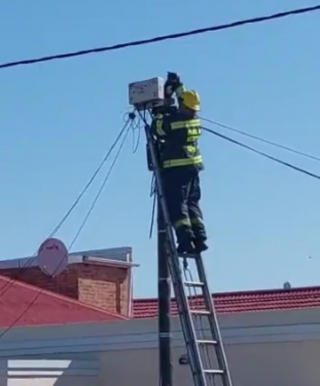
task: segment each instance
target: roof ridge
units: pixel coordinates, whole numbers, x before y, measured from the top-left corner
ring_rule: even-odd
[[[212,298],[216,306],[217,313],[259,312],[260,311],[273,311],[295,309],[320,308],[320,286],[308,286],[289,289],[271,289],[230,292],[218,293],[212,294]],[[135,319],[144,319],[153,318],[158,315],[158,307],[156,298],[147,299],[136,299],[133,304],[133,313]],[[176,302],[174,298],[171,298],[172,310],[172,315],[177,315],[178,313]],[[203,304],[203,297],[203,296],[192,297],[200,308]]]
[[[320,286],[307,286],[303,287],[298,287],[287,289],[280,288],[276,289],[272,289],[250,290],[233,291],[223,292],[219,292],[211,293],[211,296],[216,297],[225,297],[246,295],[251,296],[256,294],[257,295],[281,293],[291,293],[296,292],[294,293],[305,291],[313,291],[320,290]],[[148,302],[152,301],[156,301],[158,299],[155,297],[148,298],[139,298],[133,299],[133,302],[138,303]],[[176,301],[175,297],[171,297],[171,301]],[[202,295],[198,295],[195,297],[202,297]]]
[[[28,289],[54,298],[83,307],[84,308],[96,311],[125,320],[129,320],[130,318],[114,312],[95,306],[87,304],[75,299],[70,298],[64,295],[53,292],[28,283],[22,282],[16,279],[9,278],[5,276],[0,274],[0,280],[6,281],[8,283],[12,282],[13,284],[18,286],[22,288]],[[1,298],[7,290],[7,289],[2,293]]]

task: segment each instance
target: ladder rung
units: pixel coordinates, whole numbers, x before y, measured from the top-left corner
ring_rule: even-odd
[[[197,343],[200,344],[207,345],[205,344],[211,345],[209,344],[213,345],[217,345],[218,342],[213,340],[197,340]]]
[[[178,254],[179,259],[180,258],[187,259],[195,259],[199,258],[200,255],[196,254]]]
[[[218,370],[207,369],[203,370],[205,372],[203,373],[214,375],[223,375],[224,373],[224,371],[222,370]]]
[[[191,313],[197,315],[210,315],[210,311],[204,310],[199,310],[193,309],[195,310],[190,310]]]
[[[205,285],[203,284],[205,283],[201,282],[186,281],[185,280],[184,285],[191,287],[202,287]]]

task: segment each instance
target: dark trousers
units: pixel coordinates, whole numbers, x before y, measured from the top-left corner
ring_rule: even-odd
[[[196,168],[180,167],[173,168],[165,169],[162,172],[162,182],[168,210],[172,225],[176,232],[178,243],[182,243],[194,240],[201,240],[205,241],[207,238],[202,212],[199,204],[201,197],[201,193],[199,172]]]

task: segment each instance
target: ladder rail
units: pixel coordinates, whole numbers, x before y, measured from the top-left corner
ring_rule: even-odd
[[[168,245],[172,259],[168,259],[169,270],[173,280],[172,280],[176,295],[179,299],[177,302],[177,306],[182,326],[182,330],[185,341],[193,378],[196,386],[207,386],[206,378],[203,371],[199,372],[198,369],[202,369],[202,364],[200,360],[200,353],[199,348],[195,340],[189,339],[187,332],[188,330],[191,336],[196,336],[189,307],[183,284],[179,277],[180,269],[179,257],[175,248],[175,241],[168,213],[165,199],[162,187],[160,170],[152,136],[149,125],[145,124],[145,128],[147,143],[149,147],[151,159],[154,169],[157,191],[163,214],[168,240]]]
[[[212,332],[209,325],[209,330],[211,333],[211,340],[208,340],[206,334],[206,328],[204,325],[204,317],[208,317],[208,323],[211,315],[211,314],[207,307],[204,309],[199,309],[197,305],[195,308],[191,307],[193,304],[193,299],[197,299],[198,295],[196,288],[200,289],[202,293],[202,297],[204,296],[203,289],[205,283],[200,281],[199,271],[198,276],[199,281],[195,281],[191,271],[186,261],[184,261],[184,274],[186,278],[190,278],[190,282],[184,282],[186,289],[189,293],[190,307],[193,308],[191,312],[192,312],[193,320],[196,332],[196,337],[197,343],[201,352],[202,368],[208,369],[212,368],[212,359],[209,347],[213,345],[213,347],[216,352],[216,360],[217,358],[217,350],[219,346],[219,342],[216,336]],[[220,370],[220,372],[210,373],[214,375],[222,374]],[[209,374],[207,371],[203,370],[207,375]],[[215,380],[211,379],[209,380],[213,382]],[[200,255],[197,259],[201,259]],[[192,293],[191,289],[195,290]],[[204,301],[204,306],[206,303]]]
[[[203,284],[202,288],[203,296],[204,301],[206,309],[210,311],[212,318],[208,317],[209,326],[211,331],[211,335],[215,337],[219,344],[216,351],[217,353],[217,359],[219,367],[225,372],[226,376],[222,378],[223,386],[232,386],[232,384],[230,372],[220,331],[218,319],[216,314],[215,309],[214,303],[209,288],[203,262],[201,258],[196,259],[196,263],[199,274],[199,279]]]
[[[211,294],[209,288],[203,262],[201,255],[180,256],[177,252],[174,234],[172,227],[162,184],[162,174],[160,169],[154,140],[149,126],[145,118],[140,115],[144,122],[148,148],[153,171],[154,171],[159,209],[162,211],[164,223],[164,231],[166,232],[168,253],[168,267],[172,279],[183,336],[186,344],[187,353],[194,383],[195,386],[203,386],[216,385],[215,378],[217,376],[221,377],[221,382],[222,386],[232,386],[232,382],[216,314]],[[187,266],[187,259],[190,258],[195,260],[196,267],[199,281],[194,281],[191,276],[191,281],[184,281],[180,264],[181,256],[184,260],[184,270]],[[192,308],[192,300],[188,298],[187,289],[196,288],[201,288],[205,309],[199,310]],[[200,317],[200,322],[205,315],[208,319],[209,329],[212,338],[206,340],[203,323],[200,329],[203,333],[203,338],[198,337],[198,327],[196,327],[195,318]],[[215,355],[215,360],[220,368],[214,369],[211,363],[212,357],[208,350],[210,345],[214,347]],[[203,350],[207,351],[207,355],[203,357]]]

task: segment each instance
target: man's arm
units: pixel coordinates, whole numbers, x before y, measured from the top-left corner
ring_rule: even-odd
[[[152,136],[153,136],[155,149],[159,167],[161,168],[161,156],[163,148],[165,145],[168,133],[171,128],[170,124],[166,118],[163,114],[157,114],[153,119],[150,128]],[[148,167],[150,171],[154,170],[151,159],[149,146],[147,144],[147,151]]]
[[[186,89],[183,83],[179,83],[179,84],[176,89],[175,92],[176,96],[179,101],[181,100],[181,97],[184,91],[186,91]]]
[[[166,85],[165,89],[169,89],[168,96],[172,97],[170,96],[174,94],[175,94],[176,97],[179,105],[181,104],[182,100],[182,95],[185,90],[186,92],[186,89],[183,83],[181,82],[180,77],[177,73],[171,72],[169,72],[167,78]]]
[[[151,132],[156,140],[162,142],[166,140],[168,135],[171,128],[169,123],[165,116],[162,114],[157,114],[152,121],[151,128]]]

